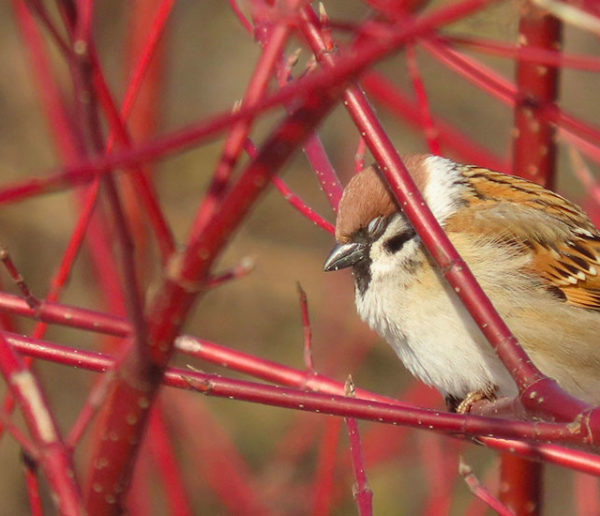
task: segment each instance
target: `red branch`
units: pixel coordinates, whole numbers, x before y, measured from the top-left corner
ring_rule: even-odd
[[[557,100],[558,88],[558,69],[529,61],[517,61],[516,80],[518,87],[517,101],[514,110],[515,126],[514,124],[513,172],[525,178],[539,183],[550,189],[554,184],[556,161],[555,127],[540,115],[546,106],[551,105]],[[503,503],[520,514],[524,513],[539,514],[541,510],[543,465],[539,463],[529,461],[505,453],[502,457],[501,476],[501,484],[506,487],[499,494]],[[561,45],[561,24],[558,20],[530,4],[522,4],[518,41],[521,48],[555,50]]]
[[[403,425],[461,435],[522,439],[536,441],[554,441],[568,443],[582,443],[596,446],[597,442],[584,421],[575,423],[551,423],[535,421],[529,422],[468,415],[462,415],[421,408],[398,402],[375,401],[383,397],[369,393],[368,398],[349,398],[341,394],[315,392],[279,387],[221,377],[216,375],[167,367],[162,380],[165,385],[198,391],[204,394],[306,411],[320,412],[345,417],[352,417],[395,425]],[[20,336],[7,334],[9,343],[23,353],[71,365],[76,362],[79,367],[98,372],[104,372],[113,368],[116,360],[102,353],[86,352],[35,340]],[[587,471],[600,471],[600,462],[587,459],[585,465]],[[289,373],[303,376],[307,373],[288,368]],[[329,380],[325,384],[337,385],[343,391],[344,385]]]
[[[62,441],[57,427],[44,394],[34,375],[28,370],[6,340],[5,335],[0,332],[0,370],[15,399],[21,408],[24,418],[38,452],[37,459],[40,463],[51,486],[54,496],[54,500],[61,514],[75,516],[83,513],[83,508],[80,491],[75,479],[71,458]]]
[[[367,480],[364,461],[357,422],[354,418],[345,418],[350,446],[350,450],[355,480],[355,484],[353,490],[353,494],[357,504],[360,516],[368,516],[372,515],[372,498],[373,494],[368,485]],[[354,385],[350,376],[346,383],[346,394],[354,397]]]
[[[253,27],[235,0],[228,1],[237,18],[263,47],[238,109],[217,114],[151,140],[152,122],[140,132],[125,124],[172,8],[174,0],[156,0],[156,9],[145,6],[146,18],[135,8],[129,22],[140,58],[125,63],[133,71],[120,111],[95,51],[95,9],[92,0],[59,0],[52,12],[39,0],[13,0],[14,9],[63,168],[48,174],[0,188],[0,202],[12,202],[71,188],[81,199],[79,217],[45,299],[36,300],[1,247],[0,254],[25,299],[0,292],[3,328],[16,327],[9,314],[36,319],[33,339],[7,333],[0,337],[0,369],[23,414],[30,436],[23,435],[6,412],[0,410],[0,421],[25,452],[25,480],[33,514],[42,513],[35,465],[39,465],[63,514],[83,513],[82,498],[70,464],[76,445],[99,409],[103,407],[98,432],[89,434],[93,449],[87,472],[86,512],[108,514],[121,512],[141,440],[160,385],[198,391],[204,395],[346,417],[359,514],[372,514],[372,497],[366,478],[356,419],[435,431],[458,439],[476,439],[491,448],[533,461],[506,459],[504,469],[518,461],[519,472],[509,474],[510,488],[502,498],[509,506],[526,508],[526,500],[540,506],[535,461],[545,461],[600,476],[599,456],[545,442],[552,441],[595,450],[600,444],[600,413],[569,397],[535,369],[490,304],[426,207],[356,81],[389,111],[424,134],[431,151],[454,153],[463,161],[508,171],[509,165],[433,114],[411,48],[422,47],[483,90],[515,109],[514,169],[549,185],[553,176],[554,133],[600,163],[600,129],[556,106],[556,68],[570,67],[599,72],[600,60],[592,56],[564,55],[556,47],[559,25],[524,2],[519,48],[483,39],[441,36],[437,28],[480,10],[494,0],[463,0],[432,8],[417,19],[407,12],[427,1],[367,0],[378,12],[359,23],[344,23],[313,14],[306,0],[251,0],[242,7],[251,14]],[[313,371],[306,299],[302,305],[306,370],[298,370],[205,340],[178,336],[194,302],[210,289],[250,271],[247,262],[219,274],[212,269],[233,234],[271,181],[303,216],[331,233],[334,227],[310,208],[275,175],[301,144],[335,213],[343,189],[314,130],[341,96],[359,131],[358,164],[367,146],[378,161],[399,202],[448,279],[519,384],[521,399],[474,406],[477,415],[458,415],[415,407],[432,402],[413,396],[409,405],[357,388],[355,397],[345,395],[344,385]],[[333,483],[338,473],[349,477],[350,461],[338,472],[339,419],[329,419],[323,428],[300,419],[278,445],[273,461],[300,461],[321,438],[314,478],[300,487],[275,486],[261,498],[247,463],[201,400],[193,410],[181,394],[172,415],[200,476],[219,503],[234,512],[269,513],[285,488],[288,498],[312,496],[315,512],[331,510],[343,491]],[[225,132],[225,143],[204,201],[200,203],[184,246],[178,251],[149,174],[142,166],[207,141]],[[64,443],[47,400],[20,354],[104,373],[91,391]],[[101,287],[114,313],[122,313],[121,291],[129,294],[130,319],[57,303],[85,237],[90,243]],[[176,448],[166,437],[163,419],[152,419],[148,436],[156,461],[143,463],[157,468],[169,510],[184,514],[194,511],[176,467]],[[124,338],[118,356],[75,349],[41,341],[48,323]],[[252,126],[268,110],[283,107],[290,113],[238,174],[233,173]],[[416,100],[371,67],[404,47],[408,48],[408,65]],[[283,387],[166,367],[174,351]],[[448,506],[452,474],[441,483],[433,471],[444,462],[442,449],[428,447],[420,458],[431,463],[425,473],[430,480],[429,510]],[[145,246],[146,220],[154,232],[160,253],[162,284],[154,285],[148,308],[142,313],[142,285],[137,283],[150,269]],[[519,64],[516,85],[459,51],[458,46],[513,59]],[[283,61],[292,34],[303,36],[315,53],[301,79],[290,78],[298,53]],[[366,452],[381,461],[403,444],[382,442],[383,428],[371,426],[362,434]],[[44,45],[54,43],[72,78],[72,91],[59,91],[61,74]],[[126,272],[118,279],[108,234],[116,229]],[[499,511],[506,511],[469,472],[463,471],[475,493]],[[116,220],[116,227],[104,216],[97,196],[104,181]],[[154,116],[161,94],[157,74],[150,84],[153,93],[145,105]],[[333,39],[338,28],[357,38],[350,45],[339,47]],[[144,502],[151,491],[150,477],[142,478],[135,499]],[[353,342],[350,368],[357,364],[369,347]],[[118,189],[136,184],[122,208]],[[536,413],[554,418],[552,422],[528,421]],[[112,179],[113,171],[125,169],[123,184]],[[50,38],[42,38],[30,11]],[[594,490],[582,483],[579,499]],[[85,194],[75,185],[90,184]],[[140,502],[133,508],[151,510]],[[145,210],[135,210],[139,199]],[[369,447],[376,440],[377,454]]]
[[[491,494],[480,482],[474,474],[471,467],[465,463],[461,456],[459,467],[459,472],[464,479],[472,493],[498,514],[502,516],[514,516],[514,513],[510,509]]]
[[[270,176],[274,175],[296,147],[302,142],[333,105],[340,92],[329,90],[326,97],[316,97],[306,101],[305,105],[287,117],[262,147],[257,157],[248,167],[234,187],[230,190],[223,200],[220,211],[203,227],[196,226],[193,237],[180,260],[173,267],[151,306],[148,317],[150,350],[153,368],[139,370],[139,364],[130,351],[126,351],[119,368],[121,377],[125,379],[116,383],[105,410],[104,435],[113,434],[123,437],[115,441],[103,438],[98,442],[95,456],[100,457],[114,457],[110,467],[95,470],[88,482],[87,501],[90,512],[119,511],[119,503],[109,504],[105,495],[112,495],[118,502],[129,481],[130,473],[137,449],[138,436],[144,431],[148,411],[159,385],[160,375],[156,373],[163,370],[172,352],[172,343],[198,292],[194,285],[206,278],[212,263],[222,248],[231,232],[236,228],[256,199],[269,183]],[[130,423],[121,418],[121,413],[131,413]]]

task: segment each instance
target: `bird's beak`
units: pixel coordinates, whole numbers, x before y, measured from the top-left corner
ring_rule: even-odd
[[[334,247],[325,262],[323,268],[325,272],[334,271],[352,266],[364,258],[367,251],[367,244],[361,243],[348,243],[344,244],[339,244]]]

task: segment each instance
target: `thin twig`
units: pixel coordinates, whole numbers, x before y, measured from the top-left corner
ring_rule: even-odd
[[[311,329],[308,311],[308,305],[306,293],[299,282],[297,282],[297,290],[298,292],[301,310],[303,332],[304,336],[304,364],[307,370],[311,374],[315,372],[313,362],[311,345],[312,347],[312,331]]]
[[[353,488],[353,495],[357,504],[360,516],[368,516],[372,515],[372,503],[373,493],[368,484],[357,421],[353,418],[343,418],[347,427],[353,469],[355,481]],[[355,393],[354,384],[351,376],[349,376],[346,381],[345,387],[346,391],[346,396],[354,397]]]
[[[474,474],[472,469],[464,460],[461,455],[459,458],[459,473],[465,481],[471,492],[488,506],[502,516],[513,516],[516,514],[503,504],[496,498],[482,485]]]

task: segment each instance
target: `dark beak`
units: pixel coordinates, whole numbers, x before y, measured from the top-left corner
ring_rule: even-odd
[[[352,266],[364,258],[368,249],[368,245],[363,243],[347,243],[345,244],[339,244],[334,247],[323,266],[324,271],[334,271]]]

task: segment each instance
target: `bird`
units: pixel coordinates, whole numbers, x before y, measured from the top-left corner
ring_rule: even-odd
[[[404,156],[403,162],[430,209],[500,315],[538,369],[558,382],[563,390],[589,404],[600,405],[600,233],[582,209],[561,196],[533,182],[478,166],[460,164],[440,156],[421,154]],[[359,316],[389,344],[412,374],[441,393],[449,410],[466,412],[474,400],[518,396],[516,384],[425,248],[419,236],[395,201],[381,175],[376,164],[354,175],[345,188],[338,207],[335,230],[336,244],[323,265],[325,272],[352,267],[355,287],[355,303]]]

